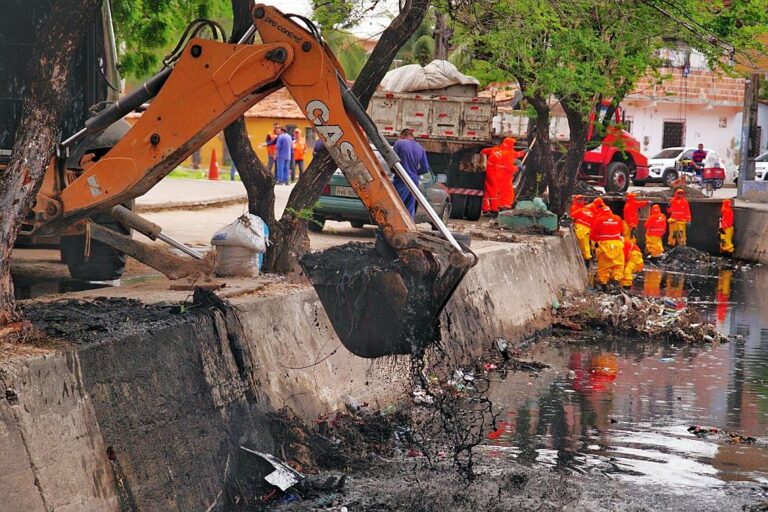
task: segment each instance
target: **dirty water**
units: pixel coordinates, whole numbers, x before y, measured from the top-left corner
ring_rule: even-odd
[[[502,409],[498,429],[490,434],[480,453],[489,460],[509,458],[529,466],[556,468],[571,474],[597,475],[632,483],[663,486],[669,490],[690,494],[698,488],[715,489],[727,487],[729,482],[768,484],[768,314],[768,268],[756,267],[737,270],[705,269],[694,274],[649,267],[633,287],[636,294],[668,298],[670,303],[693,305],[725,335],[738,335],[734,341],[720,346],[684,346],[588,333],[581,338],[554,336],[537,341],[530,349],[530,358],[550,364],[553,369],[529,374],[519,372],[493,384],[490,393],[495,406]],[[740,444],[724,434],[698,438],[687,430],[693,425],[710,426],[756,438],[755,444]]]

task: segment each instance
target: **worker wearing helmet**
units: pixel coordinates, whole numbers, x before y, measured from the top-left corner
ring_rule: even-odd
[[[623,209],[624,221],[624,236],[625,240],[636,241],[635,236],[635,230],[639,223],[639,210],[647,206],[651,202],[643,200],[641,201],[636,200],[635,194],[630,192],[626,194],[625,204]]]
[[[641,250],[634,240],[624,239],[624,262],[625,260],[623,276],[621,283],[623,287],[628,288],[632,286],[634,275],[642,271],[644,264],[643,258]]]
[[[622,237],[623,221],[619,216],[604,210],[602,214],[595,221],[590,234],[590,239],[597,244],[596,254],[597,258],[597,282],[604,287],[610,282],[620,283],[623,277],[624,267],[624,246]]]
[[[685,193],[683,189],[676,189],[674,196],[669,205],[668,212],[670,215],[668,223],[670,228],[668,239],[668,245],[673,246],[678,245],[683,246],[687,245],[686,228],[691,221],[691,215],[689,203],[685,197]]]
[[[721,216],[719,222],[720,244],[720,250],[723,255],[730,256],[732,255],[735,249],[733,244],[734,222],[734,214],[732,209],[730,200],[724,200],[721,207]]]
[[[499,198],[500,166],[503,165],[503,150],[498,146],[483,149],[480,153],[486,156],[486,168],[483,199],[482,204],[482,211],[484,216],[494,217],[498,216],[499,206]]]
[[[650,258],[657,258],[661,256],[664,251],[662,239],[667,229],[667,217],[662,213],[659,205],[653,205],[649,216],[644,225],[646,233],[646,251]]]
[[[515,175],[518,171],[518,167],[515,164],[515,160],[525,155],[525,151],[517,151],[515,148],[516,139],[508,137],[502,141],[500,147],[502,151],[502,155],[497,172],[498,182],[499,208],[500,211],[511,209],[514,203],[515,197],[515,193],[513,185]]]
[[[589,262],[592,258],[592,254],[590,240],[590,233],[593,225],[598,213],[598,207],[596,200],[578,209],[572,214],[574,221],[574,230],[580,250],[588,268]]]

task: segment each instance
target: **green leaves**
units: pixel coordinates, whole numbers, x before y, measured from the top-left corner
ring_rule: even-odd
[[[121,72],[124,76],[132,78],[144,78],[159,70],[162,58],[175,44],[189,22],[198,17],[218,18],[225,22],[225,26],[231,26],[232,11],[230,0],[111,0],[112,11]]]

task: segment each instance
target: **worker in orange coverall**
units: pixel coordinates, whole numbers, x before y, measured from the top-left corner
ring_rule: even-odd
[[[575,214],[578,210],[586,205],[586,198],[582,195],[573,195],[571,199],[571,203],[569,209],[569,216],[573,219],[575,219]]]
[[[512,209],[515,198],[515,193],[513,185],[515,175],[518,171],[518,167],[515,164],[515,160],[524,156],[526,152],[515,150],[516,139],[507,137],[502,142],[500,146],[502,150],[502,158],[497,170],[499,201],[499,211]]]
[[[636,200],[635,194],[630,192],[626,194],[625,204],[623,210],[624,222],[623,226],[624,230],[623,234],[626,241],[636,242],[635,231],[639,223],[639,210],[651,203],[644,200],[640,201]]]
[[[602,207],[598,205],[598,198],[602,204],[602,199],[598,197],[596,200],[580,208],[573,213],[575,235],[584,260],[587,267],[589,267],[589,262],[592,258],[592,254],[590,240],[590,233],[598,212]]]
[[[668,209],[670,216],[668,221],[670,229],[668,239],[668,245],[673,247],[677,245],[683,246],[687,245],[686,228],[691,221],[690,205],[685,197],[685,193],[683,189],[677,189],[674,194],[673,198],[670,202]]]
[[[720,250],[723,255],[727,256],[731,256],[735,249],[733,244],[734,222],[734,215],[730,200],[724,200],[721,207],[721,216],[719,222],[720,244]]]
[[[596,219],[590,234],[590,239],[597,244],[596,254],[597,258],[597,279],[599,284],[604,287],[610,282],[619,284],[623,278],[624,266],[624,246],[622,238],[623,220],[617,215],[605,212]]]
[[[621,285],[626,288],[631,288],[635,274],[641,272],[643,269],[644,263],[641,250],[635,241],[625,239],[623,252],[625,261],[622,282],[621,280]]]
[[[500,167],[503,165],[504,151],[499,145],[494,147],[482,149],[481,154],[486,155],[486,169],[482,207],[483,216],[494,217],[498,216],[499,206],[499,199]]]
[[[659,205],[653,205],[649,216],[644,225],[646,234],[646,251],[650,258],[658,258],[664,253],[664,249],[662,240],[667,228],[667,217],[662,213]]]

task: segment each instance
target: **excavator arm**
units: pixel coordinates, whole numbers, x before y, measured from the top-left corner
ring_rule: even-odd
[[[143,87],[89,120],[83,130],[62,144],[66,146],[99,132],[150,98],[152,102],[132,129],[107,153],[82,165],[84,171],[68,183],[55,161],[38,195],[34,223],[40,233],[56,232],[96,211],[106,210],[145,193],[200,146],[247,111],[253,105],[281,87],[286,87],[322,139],[323,143],[363,202],[390,249],[391,265],[375,261],[352,276],[331,277],[316,265],[305,267],[343,344],[363,358],[420,351],[431,339],[438,314],[476,258],[471,251],[457,243],[400,165],[399,160],[348,88],[336,59],[320,37],[271,6],[257,5],[253,8],[254,25],[264,44],[229,44],[192,37],[177,62],[145,83]],[[374,145],[392,168],[404,180],[440,230],[440,236],[419,232],[370,145]],[[354,280],[354,293],[343,289]]]

